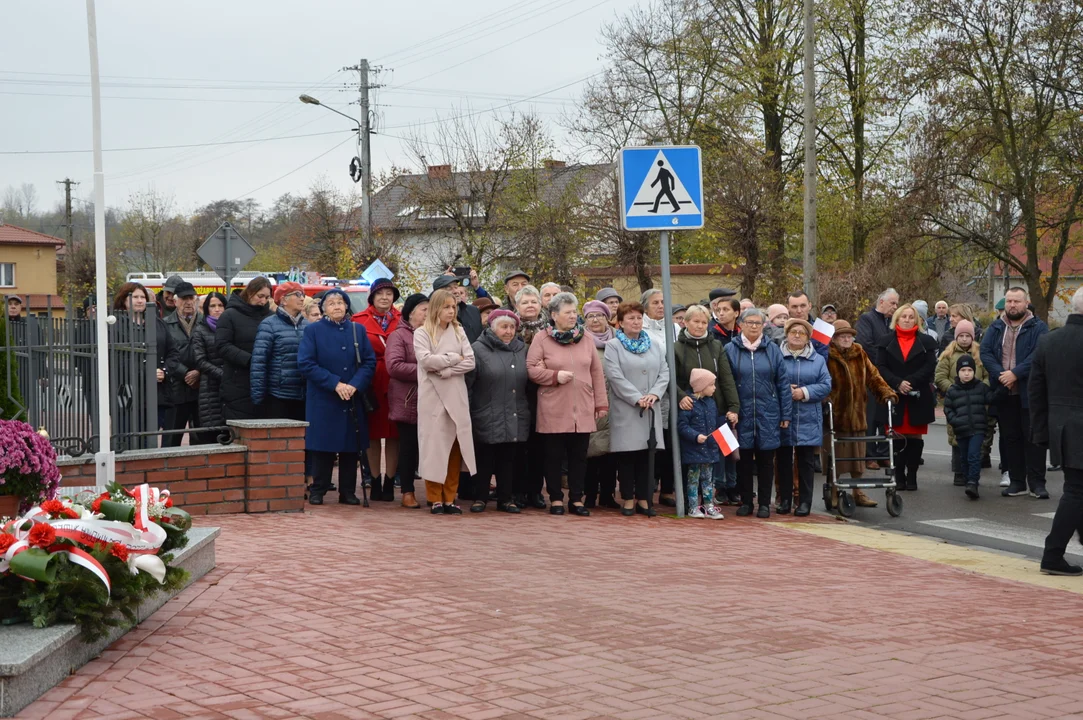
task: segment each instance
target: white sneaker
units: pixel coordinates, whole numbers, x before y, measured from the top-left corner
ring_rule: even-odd
[[[688,517],[693,518],[702,519],[706,517],[702,507],[697,506],[688,513]]]
[[[706,517],[710,519],[717,520],[724,519],[724,515],[717,506],[712,505],[706,508]]]
[[[1011,485],[1010,476],[1007,471],[1003,471],[1001,479],[999,485],[1001,487],[1007,487]]]

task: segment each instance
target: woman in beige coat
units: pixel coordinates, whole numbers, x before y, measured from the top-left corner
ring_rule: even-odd
[[[414,348],[418,365],[418,439],[420,451],[419,473],[424,480],[428,501],[432,503],[432,514],[462,514],[461,509],[454,504],[463,464],[472,475],[477,472],[473,445],[470,408],[465,375],[475,367],[474,354],[468,339],[456,318],[458,308],[456,299],[448,289],[439,289],[430,296],[430,310],[422,329],[414,333]]]

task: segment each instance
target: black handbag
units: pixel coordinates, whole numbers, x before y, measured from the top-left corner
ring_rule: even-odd
[[[371,387],[362,394],[362,405],[366,415],[370,415],[376,412],[379,408],[379,403],[377,398]],[[357,324],[352,322],[351,323],[353,330],[353,338],[355,350],[355,361],[359,369],[361,362],[357,332]]]

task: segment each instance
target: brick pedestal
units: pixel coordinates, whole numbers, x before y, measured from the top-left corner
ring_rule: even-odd
[[[238,443],[248,448],[245,490],[244,512],[249,513],[292,511],[298,512],[304,509],[305,433],[308,423],[289,420],[256,420],[232,421],[226,423],[237,429]]]

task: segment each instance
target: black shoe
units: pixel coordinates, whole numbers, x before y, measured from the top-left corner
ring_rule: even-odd
[[[453,504],[445,504],[443,507],[443,514],[448,515],[462,515],[463,513],[462,509],[458,506]]]
[[[1005,497],[1019,497],[1028,495],[1028,488],[1024,485],[1018,485],[1013,483],[1001,491],[1001,495]]]
[[[356,506],[361,504],[361,500],[357,498],[355,494],[340,494],[338,502],[341,504]]]
[[[1083,567],[1072,565],[1067,562],[1062,556],[1059,560],[1050,562],[1042,561],[1040,567],[1040,572],[1047,575],[1070,576],[1078,576],[1083,575]]]
[[[953,485],[957,487],[962,487],[967,485],[966,478],[964,474],[960,473],[954,473],[953,481]]]
[[[735,488],[731,488],[726,490],[726,496],[730,504],[734,506],[739,506],[741,503],[740,495],[739,491]]]
[[[565,509],[563,505],[552,505],[549,509],[550,514],[559,516],[565,514]]]
[[[497,507],[498,511],[504,512],[512,514],[518,514],[521,512],[519,507],[513,502],[506,503],[498,503]]]
[[[384,476],[383,478],[382,491],[380,499],[385,502],[393,502],[395,499],[395,491],[394,480],[392,477]]]
[[[1049,464],[1047,467],[1047,471],[1051,472],[1055,472],[1063,470],[1061,465],[1057,465]]]
[[[979,499],[979,492],[977,483],[967,483],[965,491],[966,496],[972,500],[976,500]]]
[[[770,517],[770,510],[769,506],[765,505],[760,505],[757,513],[757,517],[763,519]]]
[[[990,455],[987,454],[982,456],[980,468],[984,469],[988,469],[992,468]]]
[[[657,516],[657,511],[652,507],[643,507],[637,504],[635,507],[635,513],[649,517],[653,517]]]
[[[574,505],[569,506],[568,509],[570,513],[581,517],[589,517],[591,514],[590,510],[583,505]]]
[[[475,501],[470,508],[470,513],[480,513],[485,511],[486,507],[486,503],[483,501]]]
[[[307,502],[311,505],[323,505],[323,496],[319,494],[311,493]]]
[[[1050,496],[1045,486],[1043,485],[1037,487],[1029,492],[1030,496],[1037,499],[1050,499]]]
[[[776,510],[777,514],[783,515],[787,515],[791,512],[792,508],[792,498],[788,497],[779,502],[778,506]],[[761,506],[761,510],[764,506]]]
[[[605,509],[622,509],[623,507],[620,503],[615,500],[612,496],[608,496],[610,497],[603,498],[598,502],[598,507]]]
[[[626,508],[621,505],[621,515],[627,517],[631,517],[635,515],[635,507],[630,508]]]
[[[753,513],[753,509],[752,505],[748,504],[742,504],[736,512],[736,516],[751,516]]]
[[[444,506],[441,504],[432,504],[430,510],[431,514],[437,515],[444,514]]]
[[[802,502],[799,505],[794,514],[798,517],[804,517],[810,515],[811,509],[809,503]]]
[[[547,505],[542,493],[538,493],[533,495],[530,499],[528,505],[536,509],[545,509]]]
[[[596,499],[592,498],[585,499],[583,504],[585,508],[592,509],[596,508],[597,504]]]
[[[333,483],[331,483],[328,487],[328,492],[333,492],[337,490],[337,486]]]
[[[670,507],[676,507],[676,501],[675,497],[671,496],[661,496],[659,500],[659,504],[663,506]]]
[[[918,489],[916,475],[912,476],[908,476],[905,482],[905,491],[917,491]]]
[[[819,474],[823,474],[823,470],[821,458],[819,455],[814,455],[814,472]]]

